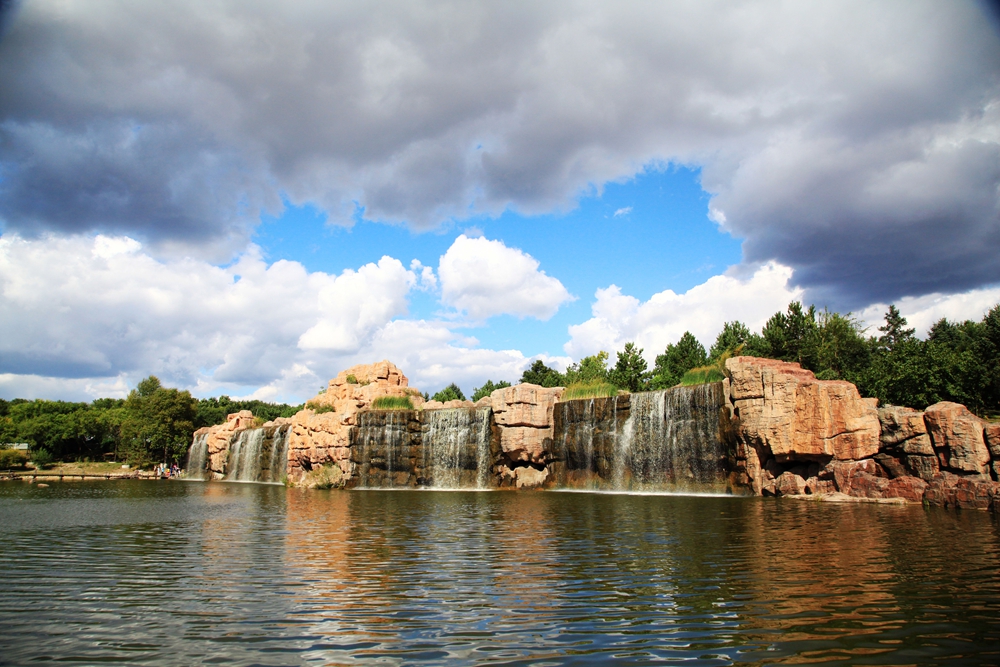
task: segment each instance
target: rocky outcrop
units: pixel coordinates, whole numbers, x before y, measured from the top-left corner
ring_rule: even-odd
[[[225,423],[199,429],[194,434],[196,440],[200,435],[205,437],[208,457],[207,468],[213,479],[221,479],[225,476],[229,450],[232,437],[238,432],[255,426],[255,420],[253,414],[247,410],[229,414]]]
[[[419,392],[409,387],[407,379],[395,365],[387,360],[373,364],[358,365],[341,372],[329,383],[326,390],[306,403],[306,408],[292,417],[292,429],[289,437],[288,476],[293,483],[301,483],[310,471],[319,466],[336,465],[347,479],[352,475],[354,464],[351,460],[351,429],[356,425],[358,412],[371,406],[375,399],[384,396],[409,397],[415,407],[422,407],[423,399]]]
[[[807,462],[825,464],[832,460],[855,460],[872,456],[878,452],[880,429],[878,414],[874,404],[861,398],[854,384],[842,381],[821,381],[795,363],[749,357],[734,357],[725,362],[729,377],[728,387],[733,410],[731,430],[736,440],[737,473],[756,493],[775,492],[774,480],[790,466]],[[768,465],[772,459],[778,466]]]
[[[938,456],[940,467],[959,474],[970,474],[988,477],[991,457],[984,438],[984,426],[982,421],[962,405],[950,402],[940,402],[927,408],[924,418],[933,447]]]
[[[496,390],[490,396],[495,423],[500,431],[501,462],[498,471],[502,485],[510,485],[520,488],[541,486],[548,477],[547,464],[551,456],[553,432],[553,407],[563,393],[563,387],[545,388],[532,384],[521,384]],[[534,471],[522,470],[530,466]]]
[[[909,408],[896,406],[884,406],[878,411],[881,428],[881,452],[875,458],[894,478],[908,474],[924,480],[931,480],[940,470],[937,457],[928,434],[923,412]]]

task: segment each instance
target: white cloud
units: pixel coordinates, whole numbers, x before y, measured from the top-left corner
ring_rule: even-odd
[[[0,238],[0,395],[88,400],[102,396],[123,396],[144,376],[155,373],[168,385],[191,389],[197,396],[225,394],[272,400],[299,401],[310,397],[342,368],[387,358],[398,364],[417,387],[435,390],[455,380],[470,389],[488,378],[516,380],[530,361],[520,351],[482,349],[476,340],[456,332],[464,323],[399,319],[406,313],[408,294],[422,282],[433,286],[433,271],[415,262],[410,270],[391,257],[334,275],[307,272],[301,264],[283,260],[267,265],[253,245],[230,266],[220,267],[195,259],[157,260],[145,253],[137,242],[127,237],[50,237],[31,240],[8,234]]]
[[[942,318],[946,318],[952,322],[960,322],[968,320],[980,321],[989,310],[1000,303],[1000,287],[992,287],[959,294],[946,295],[934,294],[917,297],[906,297],[894,302],[900,312],[908,321],[909,326],[915,329],[917,335],[924,338],[932,325]],[[872,304],[861,310],[856,316],[867,325],[869,335],[878,335],[877,327],[884,325],[884,316],[888,309],[888,304]]]
[[[301,336],[298,343],[300,348],[329,350],[342,353],[356,352],[372,333],[398,315],[405,314],[407,307],[407,294],[418,280],[413,272],[405,269],[399,260],[384,255],[377,265],[370,263],[355,271],[349,269],[319,289],[318,293],[320,320]]]
[[[613,217],[617,217],[627,215],[632,212],[632,206],[620,208],[614,212]]]
[[[792,270],[773,262],[760,266],[751,276],[743,279],[730,275],[717,275],[681,294],[668,290],[655,294],[646,303],[624,293],[615,285],[597,290],[592,308],[592,318],[580,324],[569,327],[570,339],[563,348],[575,360],[602,350],[611,352],[621,350],[626,342],[635,341],[650,361],[670,344],[675,342],[688,330],[708,349],[726,321],[740,320],[753,330],[759,330],[771,315],[786,308],[789,302],[801,298],[802,292],[789,286]]]
[[[440,259],[438,274],[441,284],[443,303],[466,313],[474,320],[484,320],[494,315],[508,314],[524,317],[528,316],[546,320],[553,316],[560,305],[573,298],[559,280],[549,276],[539,269],[539,262],[519,249],[507,247],[502,241],[467,237],[463,233]]]

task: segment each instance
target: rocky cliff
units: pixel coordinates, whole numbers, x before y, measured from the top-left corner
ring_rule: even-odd
[[[1000,509],[1000,483],[996,482],[1000,461],[1000,425],[987,424],[957,403],[939,403],[921,411],[895,406],[878,407],[874,399],[862,399],[854,385],[840,381],[820,381],[797,364],[750,357],[736,357],[727,361],[728,389],[732,405],[730,426],[735,452],[735,482],[763,495],[839,495],[877,500],[896,500],[953,506]]]

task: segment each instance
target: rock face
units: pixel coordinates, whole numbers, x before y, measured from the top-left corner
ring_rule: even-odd
[[[924,417],[929,435],[941,467],[960,474],[964,473],[989,477],[990,454],[984,436],[984,426],[982,421],[962,405],[950,402],[941,402],[927,408]]]
[[[227,415],[227,421],[223,424],[198,429],[195,433],[195,438],[204,435],[206,439],[208,459],[207,468],[210,472],[213,479],[222,479],[225,475],[231,439],[237,432],[254,427],[254,417],[250,411],[245,410]]]
[[[924,480],[931,480],[939,471],[939,463],[928,433],[923,412],[904,407],[887,406],[879,409],[878,413],[881,426],[881,448],[883,453],[876,457],[880,464],[888,470],[893,477],[909,474]]]
[[[493,391],[490,397],[495,422],[500,431],[501,462],[499,468],[502,485],[514,485],[519,488],[539,486],[545,482],[548,474],[546,466],[551,455],[553,432],[553,408],[563,393],[563,388],[545,388],[531,384],[521,384]],[[518,469],[527,467],[535,468],[534,472]]]
[[[351,460],[351,428],[356,425],[357,412],[370,407],[375,399],[384,396],[409,397],[416,408],[422,406],[423,398],[416,390],[409,388],[407,379],[395,365],[387,360],[373,364],[355,366],[339,373],[329,384],[326,390],[306,403],[306,408],[292,417],[292,429],[289,437],[288,478],[297,484],[315,467],[331,464],[337,465],[345,476],[352,476],[354,465]]]
[[[737,443],[737,472],[756,493],[765,492],[777,476],[767,470],[769,459],[781,464],[812,462],[824,464],[832,460],[854,460],[872,456],[878,451],[880,428],[877,410],[871,402],[862,399],[854,385],[843,381],[820,381],[810,372],[802,369],[798,364],[751,357],[733,357],[725,363],[730,376],[728,386],[733,409],[733,430]]]

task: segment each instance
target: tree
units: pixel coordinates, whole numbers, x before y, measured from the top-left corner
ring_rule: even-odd
[[[704,346],[687,330],[676,344],[669,344],[662,355],[656,357],[650,385],[652,389],[663,389],[677,385],[685,373],[693,368],[704,366],[707,362]]]
[[[160,460],[170,462],[182,459],[190,444],[197,412],[197,401],[186,391],[163,388],[158,378],[150,376],[139,383],[136,389],[131,392],[125,402],[125,412],[121,427],[122,448],[129,461],[141,465]]]
[[[565,376],[565,382],[567,386],[573,384],[595,384],[609,382],[609,370],[606,366],[610,355],[605,351],[601,351],[597,354],[585,357],[578,362],[570,365],[567,369]]]
[[[565,386],[566,383],[563,375],[554,369],[548,367],[539,359],[534,362],[530,368],[524,371],[519,382],[534,384],[544,387],[550,387]]]
[[[907,322],[906,318],[902,316],[895,305],[891,304],[885,316],[885,324],[877,328],[884,334],[879,338],[879,342],[882,347],[890,352],[898,346],[907,343],[912,342],[915,338],[915,329],[911,328],[906,328]]]
[[[642,356],[643,349],[637,349],[632,341],[625,345],[623,350],[617,353],[616,366],[610,373],[610,381],[620,388],[632,392],[637,392],[646,389],[651,374],[647,370],[647,363]]]
[[[479,400],[484,397],[491,395],[495,391],[499,389],[506,388],[511,386],[509,382],[501,381],[494,383],[490,380],[487,380],[483,385],[478,388],[474,389],[471,399],[474,402]]]
[[[808,361],[814,365],[806,368],[814,370],[821,379],[854,379],[868,367],[870,356],[870,347],[864,337],[864,330],[860,322],[852,317],[850,313],[843,315],[825,310],[819,314],[815,337],[815,353]]]
[[[745,324],[739,321],[724,322],[723,328],[718,335],[709,352],[708,357],[708,361],[714,361],[727,352],[731,353],[741,346],[745,346],[753,335]]]
[[[804,368],[815,368],[817,342],[816,337],[817,328],[816,319],[816,311],[814,305],[804,310],[801,303],[796,301],[789,304],[786,313],[777,313],[769,319],[762,331],[764,353],[769,357],[786,361],[797,362]]]
[[[452,383],[434,395],[431,400],[438,401],[443,403],[452,400],[465,400],[465,395],[455,383]]]

